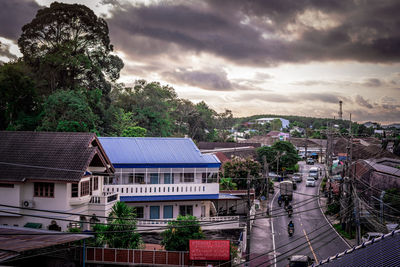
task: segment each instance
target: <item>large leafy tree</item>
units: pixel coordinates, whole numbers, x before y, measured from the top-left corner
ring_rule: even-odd
[[[279,172],[285,169],[294,169],[296,164],[300,159],[297,153],[296,149],[290,142],[286,141],[279,141],[274,143],[271,147],[261,147],[257,149],[258,160],[261,162],[263,161],[263,156],[265,156],[267,161],[270,165],[270,170],[274,170],[277,171],[277,166],[279,166]],[[278,163],[279,160],[279,164]]]
[[[259,178],[261,170],[261,164],[253,159],[249,158],[244,159],[239,157],[235,157],[230,161],[224,163],[223,168],[223,176],[226,178],[232,178],[232,182],[236,184],[238,189],[247,189],[247,184],[246,179],[249,173],[252,178]],[[255,185],[255,183],[252,184]]]
[[[117,56],[110,54],[114,48],[110,43],[108,27],[105,20],[96,16],[93,11],[84,5],[74,4],[67,4],[55,2],[49,6],[39,10],[33,20],[22,28],[22,34],[18,40],[18,44],[23,56],[24,61],[35,69],[39,79],[45,81],[42,87],[44,93],[48,95],[58,89],[74,89],[82,87],[88,90],[95,89],[100,89],[105,97],[111,91],[111,84],[106,80],[115,81],[119,76],[119,72],[123,65],[122,61]]]
[[[204,239],[204,235],[201,229],[200,225],[195,216],[189,215],[183,216],[179,215],[176,220],[171,221],[168,223],[168,227],[161,235],[163,239],[161,243],[167,251],[189,251],[189,240],[194,239]]]
[[[86,99],[85,95],[76,91],[67,91],[61,90],[50,95],[44,104],[41,122],[37,130],[46,131],[80,132],[96,131],[99,118],[88,105]]]
[[[0,66],[0,130],[10,129],[11,130],[34,130],[36,126],[40,107],[36,92],[35,82],[32,77],[30,70],[21,60],[17,62],[9,63]]]
[[[119,107],[125,110],[125,112],[131,112],[133,119],[137,125],[147,130],[147,136],[159,136],[166,137],[172,135],[174,127],[174,120],[172,115],[177,105],[177,96],[175,91],[172,87],[166,86],[162,86],[157,82],[153,82],[149,83],[143,80],[137,80],[133,88],[125,88],[123,91],[117,92],[116,100]]]

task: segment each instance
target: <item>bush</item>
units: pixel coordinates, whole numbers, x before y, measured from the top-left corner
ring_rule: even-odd
[[[326,214],[331,215],[336,214],[340,212],[340,204],[337,202],[333,202],[335,203],[329,204],[327,209]]]

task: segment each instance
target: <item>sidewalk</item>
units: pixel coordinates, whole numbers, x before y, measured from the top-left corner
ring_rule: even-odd
[[[340,223],[340,221],[337,216],[333,216],[327,215],[325,213],[327,210],[327,204],[328,198],[326,197],[322,197],[322,195],[319,199],[321,207],[322,210],[324,215],[330,223],[332,225]],[[356,245],[356,240],[354,239],[349,239],[342,236],[341,236],[339,232],[338,234],[352,247]],[[337,232],[336,229],[335,231]]]
[[[273,250],[272,239],[272,235],[271,230],[270,219],[265,216],[258,216],[254,222],[252,227],[250,239],[250,245],[251,255],[250,257],[251,261],[249,266],[270,266],[273,262],[273,255],[272,248]],[[267,208],[267,201],[260,201],[261,206],[261,210],[257,210],[257,214],[266,214]]]

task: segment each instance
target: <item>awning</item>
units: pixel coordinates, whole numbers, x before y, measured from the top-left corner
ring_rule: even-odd
[[[41,223],[37,223],[29,222],[25,224],[24,227],[29,228],[38,229],[42,228],[42,224]]]

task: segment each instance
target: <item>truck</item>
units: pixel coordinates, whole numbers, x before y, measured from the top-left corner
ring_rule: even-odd
[[[293,195],[293,182],[291,181],[284,181],[280,182],[280,194],[282,198],[283,199],[288,198],[291,202]]]

